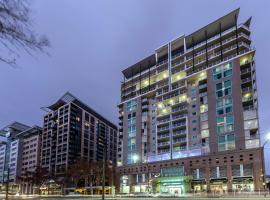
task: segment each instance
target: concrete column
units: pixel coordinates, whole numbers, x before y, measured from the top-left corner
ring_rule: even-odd
[[[253,168],[254,184],[254,190],[259,191],[259,190],[263,190],[263,184],[262,186],[263,181],[263,177],[261,176],[262,174],[262,166],[257,164],[259,163],[258,162],[254,162],[256,163],[253,163]]]
[[[206,179],[207,191],[210,191],[210,167],[209,166],[205,168],[205,175]]]
[[[227,185],[228,189],[228,192],[231,192],[232,190],[232,169],[231,165],[227,165],[227,175],[228,181]]]

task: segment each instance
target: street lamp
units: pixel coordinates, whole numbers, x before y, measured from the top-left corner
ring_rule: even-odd
[[[263,161],[265,157],[264,154],[264,148],[266,144],[270,141],[270,132],[266,133],[266,135],[265,140],[262,146],[263,151],[262,152],[263,156],[262,154],[263,157]],[[263,164],[263,174],[260,175],[262,176],[264,191],[266,188],[266,183],[265,185],[266,180],[265,173],[265,164]]]
[[[264,149],[264,147],[270,140],[270,132],[269,132],[266,134],[265,141],[262,146]]]

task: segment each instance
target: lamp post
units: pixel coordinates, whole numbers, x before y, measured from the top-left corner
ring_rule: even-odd
[[[264,148],[266,145],[270,140],[270,132],[266,134],[265,140],[262,146],[263,151],[262,152],[263,156],[262,154],[263,158],[263,162],[265,157],[264,154]],[[262,176],[263,186],[264,190],[266,190],[266,185],[265,181],[266,183],[265,170],[265,163],[263,163],[263,170],[261,176]]]
[[[7,174],[6,187],[6,189],[5,200],[8,200],[9,186],[9,179],[10,169],[9,166],[6,172]]]

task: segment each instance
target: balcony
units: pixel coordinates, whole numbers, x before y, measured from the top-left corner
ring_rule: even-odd
[[[182,114],[173,116],[172,117],[173,122],[174,120],[178,120],[183,119],[187,117],[187,114]]]
[[[174,139],[173,142],[173,144],[176,144],[181,143],[179,144],[183,143],[186,143],[186,138],[177,138],[179,139]]]
[[[178,130],[173,132],[173,136],[185,136],[186,134],[186,130]]]
[[[159,62],[155,65],[158,67],[168,63],[168,60],[164,60]]]
[[[166,141],[168,142],[160,142],[158,143],[158,147],[162,147],[169,146],[170,145],[170,141]]]
[[[172,64],[172,68],[173,68],[180,65],[185,63],[185,60],[183,59],[181,60],[176,62]]]
[[[251,77],[247,77],[249,78],[242,79],[241,82],[243,84],[247,83],[252,81],[252,78]]]
[[[161,90],[157,92],[157,96],[160,96],[165,93],[169,92],[169,89],[161,89]]]
[[[172,109],[172,113],[175,113],[185,111],[187,107],[185,106],[179,106],[177,107]]]
[[[251,96],[249,97],[244,97],[242,98],[242,102],[246,102],[253,101],[253,97]]]
[[[158,137],[158,139],[163,139],[171,137],[170,136],[170,134],[160,134],[156,137]]]
[[[192,50],[203,46],[206,44],[206,41],[202,41],[201,43],[197,44],[193,47],[188,48],[186,52],[188,53],[189,52],[194,51]],[[220,38],[220,35],[218,34],[208,39],[207,41],[208,45],[209,43]],[[221,33],[222,37],[227,34],[235,30],[235,27],[231,27],[233,28],[228,29]],[[245,26],[243,25],[242,25],[237,28],[243,27]],[[238,36],[242,36],[240,35],[244,33],[239,33]],[[249,38],[248,35],[247,37]]]
[[[175,59],[184,55],[184,52],[180,52],[172,56],[172,60],[176,60]]]
[[[157,121],[157,125],[159,125],[167,123],[170,121],[170,118],[165,118],[167,119],[161,119]]]
[[[242,89],[243,94],[244,93],[248,92],[252,92],[252,89],[254,88],[250,87],[245,87],[243,88]]]
[[[142,107],[142,111],[148,111],[148,105],[143,105]]]
[[[246,74],[251,72],[251,68],[245,68],[247,69],[242,69],[241,71],[241,75]]]
[[[184,128],[186,126],[186,122],[178,122],[180,123],[175,123],[172,125],[173,129],[182,128]]]
[[[148,103],[148,99],[147,98],[143,98],[142,101],[143,104]]]
[[[200,85],[199,86],[199,90],[202,89],[206,88],[207,87],[207,83],[205,83]]]
[[[244,106],[243,109],[245,111],[250,111],[254,110],[254,106],[252,105],[248,105],[250,106]]]
[[[156,130],[159,132],[159,133],[169,131],[169,126],[163,126],[165,127],[161,127]]]
[[[172,90],[174,90],[182,87],[186,87],[186,83],[185,82],[181,82],[172,86]]]

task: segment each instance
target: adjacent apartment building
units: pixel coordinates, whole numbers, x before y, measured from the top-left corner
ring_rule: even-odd
[[[103,160],[104,156],[106,160],[110,160],[114,164],[116,164],[117,140],[117,126],[98,113],[73,95],[71,93],[67,92],[53,104],[47,107],[49,112],[44,117],[44,123],[42,135],[41,156],[41,162],[42,168],[46,170],[51,174],[61,177],[66,172],[68,168],[78,160],[83,159],[86,161],[94,161]]]
[[[181,36],[156,49],[151,55],[122,71],[124,79],[121,85],[121,101],[119,105],[119,129],[117,162],[118,166],[117,171],[119,175],[118,186],[119,191],[123,193],[142,192],[170,193],[182,195],[188,192],[196,192],[209,191],[217,193],[224,193],[232,191],[252,191],[264,188],[264,166],[263,149],[260,145],[260,138],[258,122],[258,107],[255,62],[255,50],[252,46],[250,25],[251,17],[243,23],[238,23],[239,8],[196,31],[190,34]]]
[[[0,178],[1,188],[4,188],[7,181],[10,183],[10,190],[16,193],[18,192],[26,194],[33,194],[33,184],[27,183],[23,179],[26,174],[28,174],[28,183],[30,179],[30,172],[32,176],[39,165],[40,149],[40,138],[42,129],[40,127],[36,126],[31,127],[24,124],[18,122],[14,122],[0,130],[1,139],[0,150]]]

